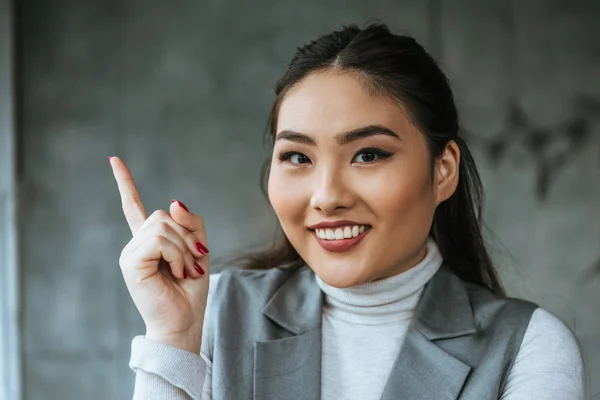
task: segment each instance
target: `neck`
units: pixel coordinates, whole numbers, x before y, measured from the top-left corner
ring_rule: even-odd
[[[441,255],[434,241],[430,238],[427,243],[427,253],[421,261],[407,270],[387,278],[346,288],[338,288],[328,285],[317,276],[316,280],[325,295],[324,311],[328,312],[335,316],[348,321],[363,323],[379,323],[411,317],[423,289],[429,280],[435,275],[442,263]]]

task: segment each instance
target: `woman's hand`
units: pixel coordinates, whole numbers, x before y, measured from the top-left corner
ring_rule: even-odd
[[[110,161],[120,194],[124,213],[133,235],[132,239],[123,249],[119,261],[124,278],[130,294],[146,325],[146,338],[184,349],[198,354],[200,350],[204,317],[209,283],[209,260],[207,254],[205,229],[201,217],[190,213],[184,205],[176,201],[171,202],[170,213],[161,209],[147,217],[131,174],[126,165],[118,157],[112,157]]]

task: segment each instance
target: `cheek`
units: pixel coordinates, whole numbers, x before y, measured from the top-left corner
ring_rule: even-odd
[[[415,184],[409,185],[400,185],[388,193],[384,196],[380,196],[379,200],[382,207],[381,211],[385,211],[387,215],[392,215],[396,223],[400,222],[406,225],[410,222],[420,222],[427,223],[427,221],[433,213],[435,205],[434,197],[431,191],[431,186],[424,182],[415,182]]]
[[[268,183],[268,194],[269,200],[285,232],[293,224],[301,223],[305,211],[307,199],[305,199],[307,191],[303,187],[301,183],[297,180],[290,177],[278,166],[272,165]]]
[[[365,183],[364,192],[369,201],[372,211],[385,221],[389,221],[393,229],[414,229],[420,224],[429,224],[428,220],[432,218],[435,207],[435,201],[430,173],[427,166],[416,165],[412,162],[408,162],[390,169],[387,173]]]

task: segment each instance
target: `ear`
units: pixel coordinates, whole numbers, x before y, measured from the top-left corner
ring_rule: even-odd
[[[435,172],[436,198],[436,205],[438,205],[453,195],[458,185],[459,177],[460,155],[460,150],[456,142],[451,140],[447,144],[442,154],[436,159]]]

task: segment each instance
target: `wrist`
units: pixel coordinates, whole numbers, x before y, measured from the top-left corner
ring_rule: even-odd
[[[169,333],[154,331],[147,328],[145,337],[152,341],[177,348],[196,354],[200,354],[202,336],[201,329],[199,333],[195,332],[185,332]]]

